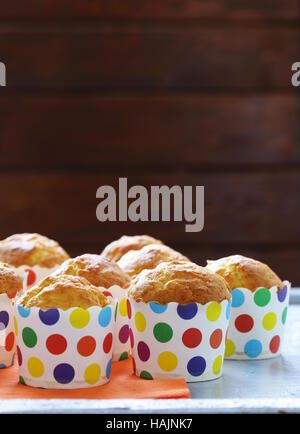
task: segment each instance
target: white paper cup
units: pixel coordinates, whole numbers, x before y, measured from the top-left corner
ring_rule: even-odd
[[[189,382],[196,382],[216,379],[222,375],[225,344],[225,337],[229,320],[231,302],[225,300],[220,303],[210,302],[204,305],[193,303],[184,306],[174,302],[163,305],[152,302],[148,303],[138,302],[129,298],[130,313],[129,317],[130,329],[130,335],[135,374],[143,378],[154,379],[175,379],[182,378]]]
[[[114,335],[113,354],[113,361],[117,361],[126,359],[129,357],[130,351],[129,326],[128,314],[127,305],[127,297],[128,289],[125,289],[117,285],[114,285],[109,288],[105,288],[99,287],[102,292],[107,296],[111,296],[116,302],[115,320],[116,320]]]
[[[280,354],[284,336],[285,327],[291,284],[287,281],[283,281],[284,285],[279,292],[276,286],[269,289],[260,287],[253,292],[246,288],[237,288],[231,291],[232,297],[232,306],[228,331],[225,350],[225,359],[232,359],[246,360],[255,359],[264,359],[276,357]]]
[[[13,301],[8,297],[6,293],[2,293],[4,294],[0,294],[0,369],[8,367],[12,365],[14,361],[15,347],[15,336],[13,314]]]
[[[71,308],[65,311],[60,309],[52,308],[44,311],[36,307],[26,309],[19,305],[14,306],[16,338],[20,383],[41,388],[54,388],[63,389],[86,388],[102,385],[109,381],[111,368],[113,337],[115,321],[114,315],[115,301],[112,304],[104,307],[94,306],[87,309]]]

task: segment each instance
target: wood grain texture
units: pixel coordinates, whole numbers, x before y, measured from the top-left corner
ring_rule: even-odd
[[[146,166],[152,170],[161,167],[171,168],[184,166],[197,167],[213,167],[217,168],[247,166],[251,165],[292,164],[300,164],[300,131],[299,127],[300,107],[300,99],[295,95],[256,95],[252,96],[206,95],[109,96],[73,94],[69,95],[50,94],[40,95],[0,96],[0,168],[55,168],[84,169],[93,168],[101,170],[122,166],[138,169]]]
[[[0,44],[1,59],[7,66],[8,73],[7,82],[10,89],[38,89],[43,88],[67,90],[75,88],[83,90],[99,89],[112,90],[148,90],[152,89],[201,90],[263,90],[282,89],[291,90],[291,66],[296,60],[299,54],[300,36],[299,27],[288,26],[282,27],[244,27],[239,25],[227,26],[172,26],[146,27],[142,24],[123,27],[106,25],[104,29],[100,26],[85,26],[80,30],[73,26],[67,31],[64,26],[55,29],[45,27],[36,31],[34,26],[29,26],[28,31],[20,31],[15,27],[9,31],[1,31]]]
[[[242,19],[293,19],[299,15],[299,5],[297,0],[245,0],[241,2],[234,0],[211,0],[207,2],[196,0],[145,0],[141,1],[133,0],[106,0],[102,1],[86,0],[53,0],[40,3],[33,0],[17,3],[5,2],[1,5],[0,18],[19,19],[86,19],[155,19],[197,19],[201,18]]]
[[[102,185],[112,185],[117,191],[120,172],[117,176],[98,174],[87,175],[71,174],[22,174],[16,173],[0,175],[0,180],[2,187],[2,207],[0,222],[3,237],[15,232],[34,231],[59,239],[65,244],[92,245],[102,245],[126,233],[149,233],[170,243],[178,243],[194,246],[204,243],[214,245],[230,243],[253,245],[299,243],[300,239],[300,227],[298,219],[300,205],[298,200],[300,180],[300,171],[272,171],[265,173],[197,173],[193,174],[181,173],[168,174],[164,173],[133,175],[128,178],[128,185],[142,185],[148,188],[157,185],[205,185],[205,223],[203,232],[187,233],[183,222],[110,222],[100,223],[96,218],[96,207],[100,200],[96,198],[96,189]]]

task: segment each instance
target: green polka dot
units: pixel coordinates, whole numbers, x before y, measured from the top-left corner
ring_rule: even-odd
[[[123,352],[120,357],[119,360],[124,360],[128,358],[128,352]]]
[[[287,315],[287,308],[286,306],[284,310],[283,311],[282,316],[281,320],[282,318],[282,323],[285,324]]]
[[[148,372],[147,371],[143,371],[140,373],[140,377],[145,379],[152,380],[153,380],[153,379],[152,375]]]
[[[114,318],[116,322],[117,317],[118,307],[118,303],[117,301],[116,306],[114,314]]]
[[[24,378],[21,376],[19,376],[19,382],[24,385],[26,385]]]
[[[154,337],[155,337],[157,341],[164,343],[170,341],[173,335],[173,331],[171,327],[171,326],[166,323],[161,322],[156,324],[153,330]]]
[[[270,291],[265,288],[261,288],[257,290],[254,295],[254,301],[256,305],[262,307],[266,306],[269,302],[271,298],[271,296]]]
[[[22,336],[24,343],[27,347],[32,348],[36,345],[37,341],[37,336],[33,329],[29,328],[30,327],[25,327],[22,332]]]

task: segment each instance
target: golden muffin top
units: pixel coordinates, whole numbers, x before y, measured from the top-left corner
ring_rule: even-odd
[[[0,293],[5,293],[7,294],[9,298],[14,298],[17,293],[23,289],[23,282],[20,276],[16,274],[16,273],[9,265],[4,263],[0,263]]]
[[[200,266],[191,262],[172,261],[170,262],[161,262],[158,266],[151,270],[144,270],[133,279],[129,287],[128,296],[136,300],[139,299],[146,303],[152,301],[156,302],[163,305],[173,301],[184,305],[192,302],[196,302],[202,304],[213,301],[220,302],[225,299],[230,300],[231,295],[226,282],[222,277]]]
[[[140,273],[144,269],[151,269],[155,268],[158,264],[162,262],[166,262],[174,260],[183,261],[188,261],[190,260],[180,253],[165,245],[161,244],[149,244],[138,250],[131,250],[124,254],[121,258],[117,263],[130,277],[132,277]]]
[[[89,281],[93,285],[108,288],[114,285],[118,285],[123,287],[129,283],[130,279],[126,273],[114,262],[110,261],[101,255],[91,254],[83,254],[83,255],[68,259],[55,271],[54,275],[70,275],[83,277]]]
[[[247,288],[252,291],[254,291],[259,287],[264,287],[268,289],[274,286],[282,288],[283,283],[279,277],[265,264],[256,260],[239,255],[233,255],[215,260],[208,260],[206,268],[211,271],[223,277],[227,282],[230,290],[237,288]]]
[[[17,303],[22,305],[24,308],[37,307],[43,310],[46,310],[52,308],[58,308],[64,310],[74,307],[79,307],[83,309],[86,309],[93,306],[99,306],[103,307],[111,303],[111,298],[106,296],[95,286],[91,284],[84,278],[76,276],[64,275],[57,276],[51,275],[42,280],[37,285],[26,291],[24,295],[20,297]]]
[[[147,235],[143,235],[127,236],[125,235],[120,238],[112,242],[106,246],[102,252],[102,255],[108,259],[113,261],[118,262],[124,254],[131,250],[137,250],[149,244],[163,244],[161,241]]]
[[[61,246],[55,241],[36,233],[24,233],[22,234],[16,234],[0,241],[0,260],[16,267],[23,265],[31,266],[38,265],[44,268],[51,268],[63,262],[70,257]]]

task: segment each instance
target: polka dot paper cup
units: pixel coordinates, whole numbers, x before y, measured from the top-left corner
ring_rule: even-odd
[[[0,369],[8,367],[12,365],[14,361],[15,347],[15,338],[13,310],[13,304],[12,299],[9,298],[6,293],[2,293],[4,294],[0,294]]]
[[[237,288],[231,291],[232,297],[232,307],[225,350],[225,359],[232,359],[248,360],[253,359],[265,359],[274,357],[280,355],[283,339],[291,284],[285,280],[283,288],[278,292],[276,285],[269,290],[262,287],[253,292],[246,288]]]
[[[107,296],[111,296],[116,302],[116,310],[115,312],[116,316],[115,321],[116,319],[114,334],[113,353],[112,360],[115,361],[123,360],[128,358],[130,353],[129,326],[129,322],[127,310],[127,297],[128,289],[123,288],[117,285],[113,285],[108,289],[100,287],[100,290]]]
[[[14,306],[16,340],[20,382],[26,385],[42,388],[67,389],[95,387],[107,383],[110,378],[114,326],[115,322],[114,315],[115,305],[113,304],[104,307],[94,306],[87,309],[71,308],[65,311],[54,308],[43,311],[36,307],[26,309],[19,305]]]
[[[196,303],[183,305],[173,302],[163,305],[152,302],[148,303],[138,302],[129,298],[129,306],[130,336],[135,375],[148,379],[175,379],[182,378],[189,382],[196,382],[216,379],[222,375],[225,344],[225,337],[229,320],[231,302],[225,300],[220,303],[212,302],[203,305]]]
[[[23,282],[23,291],[18,295],[21,295],[28,289],[37,284],[43,279],[48,276],[60,267],[58,265],[54,267],[50,268],[41,267],[36,265],[37,266],[30,267],[26,265],[21,265],[23,266],[16,267],[12,267],[18,275],[22,278]]]

